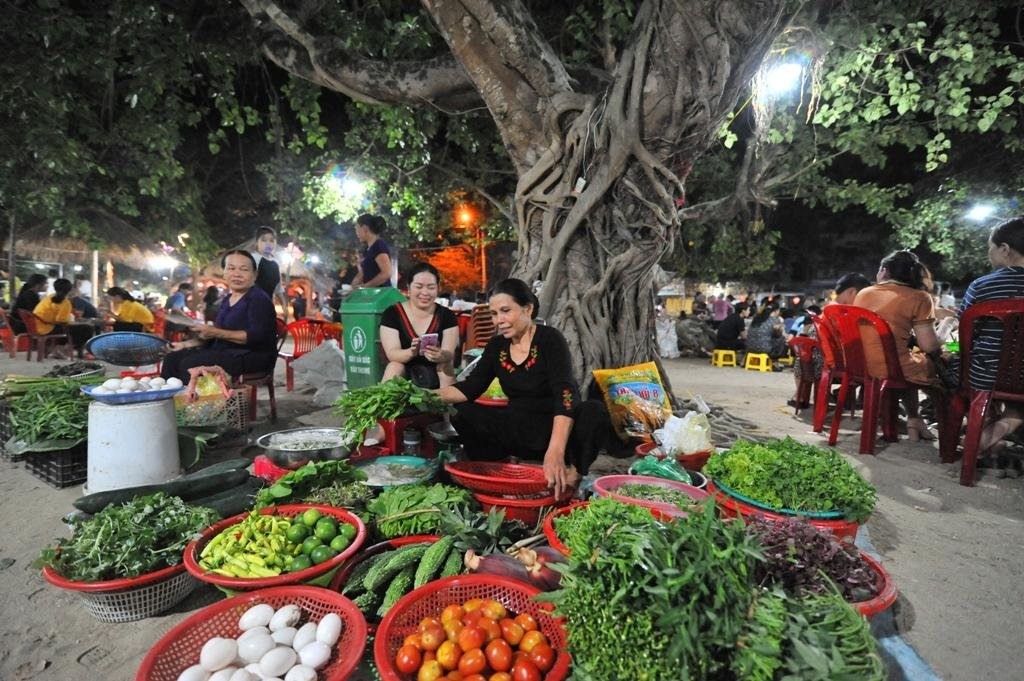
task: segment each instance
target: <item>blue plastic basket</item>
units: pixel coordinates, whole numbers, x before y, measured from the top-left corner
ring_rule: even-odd
[[[712,479],[714,485],[725,494],[756,508],[784,515],[802,516],[807,518],[818,519],[838,519],[844,517],[844,513],[840,511],[819,511],[797,510],[785,508],[777,508],[756,500],[750,498],[738,492],[723,484],[718,479]]]
[[[97,386],[83,386],[79,389],[91,398],[104,403],[113,405],[141,403],[169,399],[183,391],[184,387],[165,388],[158,390],[143,391],[127,393],[97,394],[93,392]]]
[[[160,360],[167,352],[170,344],[166,339],[150,334],[135,332],[113,332],[95,336],[86,343],[85,350],[97,358],[111,364],[126,366],[135,366],[154,363]]]

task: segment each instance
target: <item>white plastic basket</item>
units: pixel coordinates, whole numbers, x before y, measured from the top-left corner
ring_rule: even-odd
[[[44,578],[56,586],[77,593],[81,598],[88,612],[101,622],[120,623],[141,620],[169,609],[187,597],[199,583],[182,565],[177,567],[181,569],[167,569],[168,575],[163,577],[154,574],[155,580],[151,580],[145,575],[137,579],[142,580],[144,584],[107,591],[95,589],[98,584],[89,588],[77,588],[91,585],[64,580],[44,567]]]

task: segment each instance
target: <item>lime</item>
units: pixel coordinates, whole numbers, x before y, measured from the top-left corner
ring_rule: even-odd
[[[339,534],[332,539],[329,545],[332,549],[338,552],[344,551],[351,543],[350,539],[341,534]]]
[[[341,523],[338,528],[338,534],[350,540],[354,539],[357,534],[357,529],[354,525],[347,523]]]
[[[311,552],[310,557],[314,565],[315,564],[320,564],[338,555],[330,546],[322,545],[317,547]]]
[[[337,534],[337,527],[334,519],[322,518],[316,524],[313,531],[314,535],[326,543],[331,541]]]
[[[287,569],[291,572],[295,572],[306,569],[312,566],[313,563],[309,556],[302,554],[294,557]]]
[[[314,527],[322,515],[320,511],[314,508],[310,508],[303,512],[301,517],[303,524],[310,528]]]
[[[311,554],[315,549],[324,545],[322,540],[315,536],[310,536],[303,541],[301,550],[303,554]]]
[[[309,536],[310,532],[306,525],[300,522],[292,525],[286,530],[286,538],[291,542],[295,544],[301,544],[307,536]]]

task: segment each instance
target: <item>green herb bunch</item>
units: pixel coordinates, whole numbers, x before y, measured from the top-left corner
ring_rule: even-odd
[[[10,420],[12,437],[29,445],[46,440],[65,440],[77,442],[87,437],[88,410],[91,400],[80,391],[80,386],[102,383],[103,377],[92,377],[85,379],[48,379],[28,384],[21,395],[10,401]]]
[[[134,577],[180,563],[185,546],[219,518],[214,510],[189,505],[180,499],[161,493],[136,498],[125,504],[109,506],[87,520],[72,520],[73,536],[69,539],[59,539],[56,546],[45,548],[35,563],[36,567],[49,566],[67,579],[88,582]]]
[[[343,460],[311,461],[311,462],[282,476],[271,486],[263,489],[257,494],[254,506],[255,511],[270,505],[298,502],[318,490],[338,484],[366,481],[365,473]]]
[[[442,514],[447,511],[463,511],[473,503],[469,491],[462,488],[441,484],[428,485],[422,484],[410,484],[393,487],[385,490],[375,499],[366,506],[379,534],[385,539],[409,535],[434,533],[442,529]]]
[[[434,392],[421,388],[405,378],[396,377],[381,383],[346,391],[334,403],[335,413],[344,418],[343,431],[346,442],[357,442],[368,429],[373,427],[379,419],[391,420],[397,418],[407,411],[416,410],[423,412],[442,413],[448,408]]]
[[[868,518],[874,509],[877,499],[876,492],[836,450],[824,449],[787,438],[763,443],[738,440],[731,449],[711,457],[704,469],[704,473],[739,493],[774,509],[815,512],[840,511],[851,521],[862,522]]]

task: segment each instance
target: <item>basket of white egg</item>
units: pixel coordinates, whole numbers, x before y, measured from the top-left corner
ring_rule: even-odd
[[[271,678],[286,681],[342,681],[350,676],[362,658],[368,633],[365,618],[353,602],[336,591],[310,586],[280,586],[243,594],[208,606],[177,625],[161,638],[145,656],[136,674],[135,681],[257,681]]]
[[[147,377],[137,378],[127,377],[122,379],[112,378],[97,386],[81,386],[82,392],[94,399],[109,404],[128,404],[170,399],[183,390],[184,386],[180,379],[173,377],[166,380],[160,377]]]

